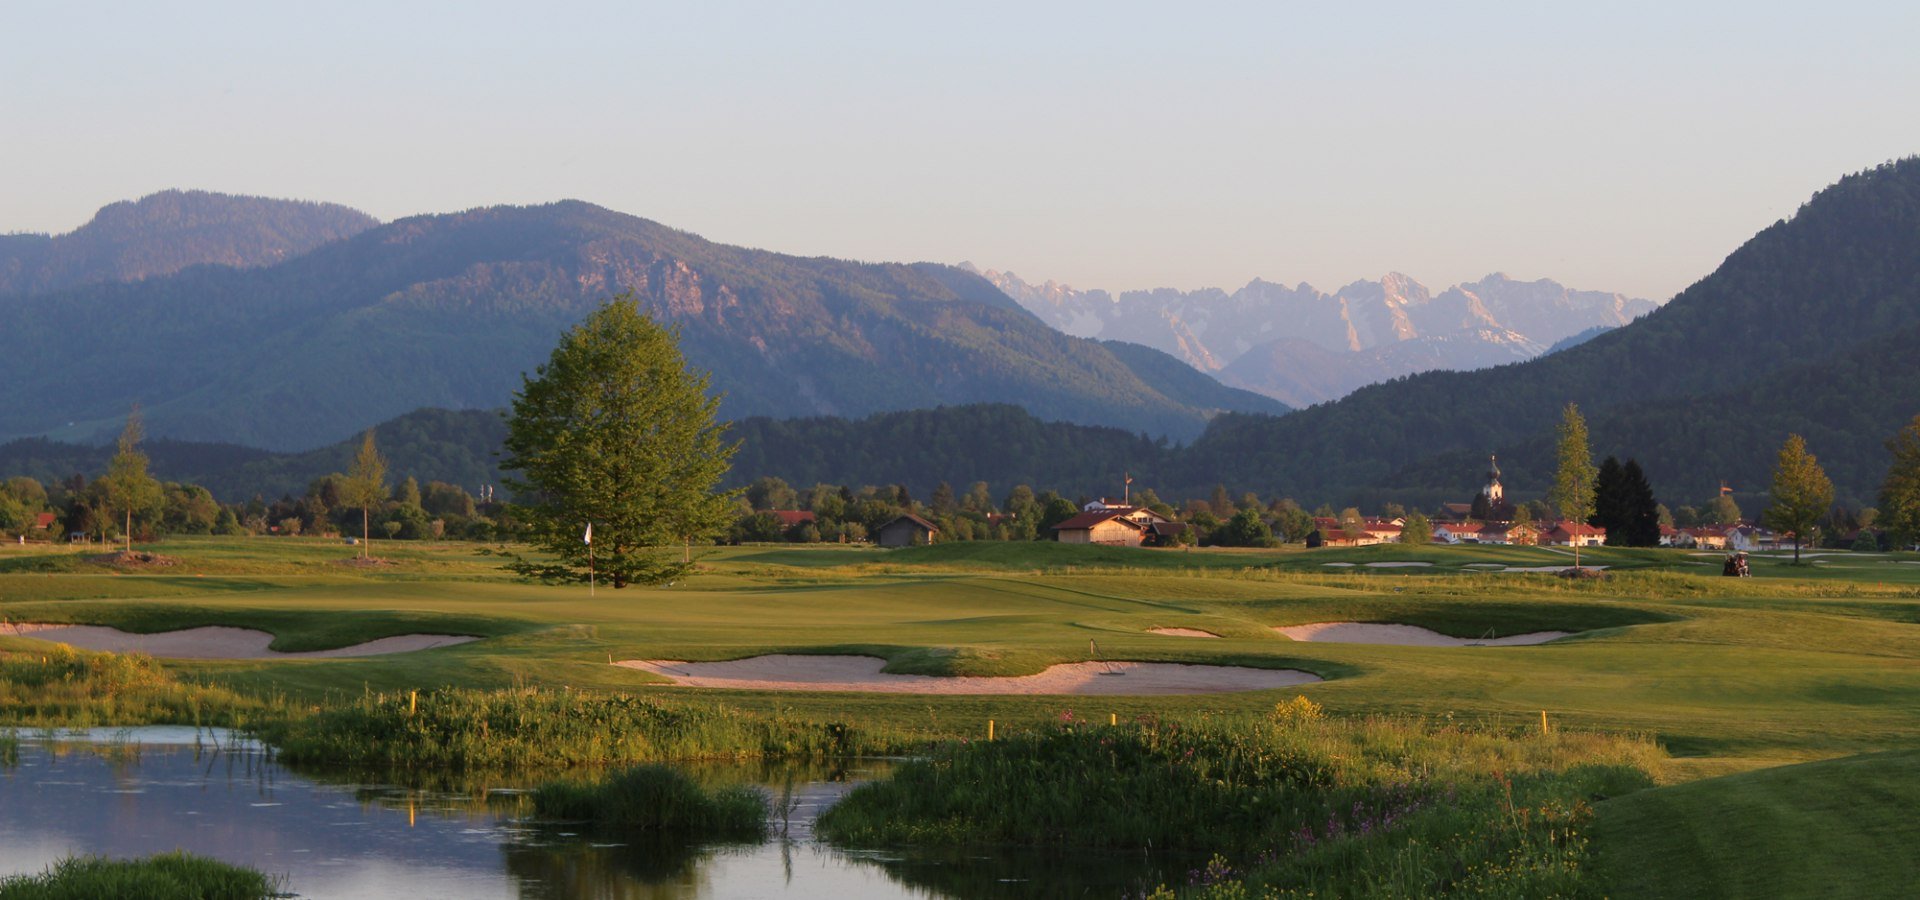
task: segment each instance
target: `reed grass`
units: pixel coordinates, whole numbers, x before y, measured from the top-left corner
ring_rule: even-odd
[[[543,784],[532,794],[533,810],[542,818],[588,823],[599,828],[699,840],[758,841],[766,835],[769,799],[758,790],[742,785],[705,789],[679,770],[657,764],[623,769],[604,778],[585,780],[564,779]]]
[[[271,701],[245,695],[225,687],[186,681],[144,655],[81,652],[61,643],[39,653],[0,653],[0,725],[76,727],[147,724],[181,724],[243,727],[253,716],[276,705]]]
[[[143,900],[259,900],[281,896],[276,880],[259,871],[175,851],[134,860],[113,860],[96,857],[72,857],[59,861],[42,874],[0,878],[0,900],[98,900],[102,898],[139,898]]]
[[[900,752],[916,744],[917,738],[904,732],[746,712],[724,706],[669,701],[626,694],[524,688],[492,691],[463,689],[367,694],[320,708],[310,714],[264,723],[257,731],[287,762],[347,766],[394,771],[458,771],[614,765],[677,760],[772,758],[825,758]]]

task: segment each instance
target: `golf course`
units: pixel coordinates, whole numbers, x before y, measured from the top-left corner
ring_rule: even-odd
[[[1151,550],[1036,543],[952,543],[892,550],[847,546],[754,545],[706,550],[693,576],[659,587],[543,586],[503,573],[497,545],[380,541],[365,565],[336,540],[257,537],[166,539],[128,556],[49,546],[0,547],[0,668],[3,729],[205,722],[251,727],[311,746],[337,710],[424,706],[492,693],[571,697],[636,697],[684,708],[859,731],[852,750],[918,758],[928,749],[1074,740],[1065,720],[1106,736],[1185,722],[1193,735],[1285,728],[1291,707],[1343,729],[1321,741],[1380,742],[1379,728],[1538,742],[1541,771],[1579,769],[1578,735],[1607,741],[1609,763],[1629,758],[1642,781],[1568,795],[1592,813],[1580,830],[1578,893],[1618,896],[1889,896],[1920,880],[1920,776],[1920,554],[1758,554],[1751,579],[1720,578],[1720,553],[1592,547],[1580,559],[1604,578],[1559,578],[1572,556],[1550,548],[1492,546]],[[95,691],[79,676],[59,686],[20,674],[57,653],[144,652],[153,677]],[[880,842],[915,839],[840,823],[861,814],[852,802],[824,824]],[[1234,876],[1171,886],[1182,895],[1221,896]],[[949,833],[953,841],[1025,841],[1017,832]],[[1254,884],[1256,866],[1225,861]]]

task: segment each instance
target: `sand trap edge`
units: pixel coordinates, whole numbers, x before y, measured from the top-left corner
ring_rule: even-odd
[[[312,651],[281,652],[268,649],[275,636],[267,632],[227,626],[207,626],[146,634],[133,633],[107,626],[42,623],[0,623],[0,635],[45,640],[95,652],[140,653],[162,658],[251,660],[264,659],[349,658],[414,652],[474,642],[481,638],[465,635],[408,634],[385,637],[340,648]]]
[[[666,677],[677,687],[773,691],[963,695],[1055,695],[1102,696],[1192,695],[1264,690],[1321,682],[1322,677],[1296,669],[1264,669],[1251,667],[1115,661],[1057,664],[1036,675],[996,677],[907,675],[881,672],[887,661],[878,657],[834,655],[775,654],[717,662],[686,662],[670,660],[619,660],[614,665]]]
[[[1293,640],[1307,642],[1427,647],[1514,646],[1540,645],[1569,636],[1573,632],[1559,631],[1541,631],[1486,639],[1470,638],[1457,638],[1417,626],[1388,623],[1323,622],[1289,626],[1275,626],[1274,630]]]

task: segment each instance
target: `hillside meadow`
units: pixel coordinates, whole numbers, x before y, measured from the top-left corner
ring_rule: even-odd
[[[1647,895],[1694,861],[1738,869],[1755,841],[1728,834],[1720,808],[1767,808],[1774,842],[1798,828],[1845,828],[1843,817],[1798,801],[1829,777],[1840,790],[1905,772],[1906,758],[1861,756],[1862,766],[1774,767],[1913,748],[1920,722],[1920,555],[1825,554],[1798,568],[1771,554],[1756,558],[1753,579],[1720,579],[1717,553],[1598,549],[1581,554],[1610,577],[1580,581],[1520,570],[1568,565],[1565,553],[1544,548],[1482,547],[1149,551],[1050,544],[949,544],[889,552],[854,546],[714,548],[685,583],[619,590],[531,585],[501,573],[497,546],[376,542],[377,565],[355,566],[340,542],[282,538],[176,539],[141,548],[154,559],[129,564],[84,548],[0,547],[0,622],[86,624],[146,633],[226,625],[271,632],[275,651],[315,651],[413,633],[475,636],[479,641],[411,653],[340,659],[159,660],[79,654],[65,664],[29,635],[0,636],[0,727],[180,721],[278,722],[281,729],[363,726],[414,702],[487,705],[485,690],[553,691],[587,705],[634,697],[646,722],[692,720],[745,754],[780,745],[882,753],[988,734],[1045,736],[1062,722],[1175,723],[1241,732],[1286,703],[1309,702],[1331,721],[1528,739],[1546,721],[1551,733],[1606,735],[1658,749],[1625,753],[1652,786],[1593,803],[1591,829],[1604,883],[1623,896]],[[887,673],[1010,677],[1092,660],[1230,665],[1309,672],[1325,681],[1273,690],[1167,696],[952,695],[703,690],[610,662],[625,660],[719,661],[772,654],[853,655],[883,658]],[[1331,622],[1399,623],[1470,641],[1554,630],[1572,634],[1541,646],[1397,646],[1290,641],[1276,627]],[[1862,830],[1853,845],[1877,863],[1863,868],[1798,859],[1806,884],[1868,871],[1879,885],[1913,865],[1909,828]],[[1895,815],[1901,792],[1861,789],[1857,803]],[[1577,777],[1536,788],[1540,796],[1578,805]],[[1246,868],[1247,884],[1284,884],[1293,874]],[[1538,758],[1574,765],[1579,755],[1548,746]],[[1216,638],[1154,634],[1152,628],[1212,633]],[[114,689],[87,693],[88,678],[111,679]],[[528,699],[513,716],[553,701]]]

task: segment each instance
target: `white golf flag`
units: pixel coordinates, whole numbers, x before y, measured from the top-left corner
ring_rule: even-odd
[[[588,522],[583,537],[583,543],[590,545],[592,542],[592,526],[590,522]]]

